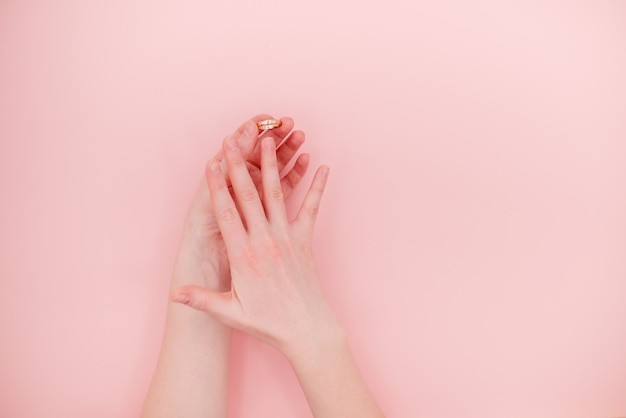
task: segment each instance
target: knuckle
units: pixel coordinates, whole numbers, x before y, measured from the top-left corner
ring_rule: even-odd
[[[255,273],[259,274],[261,270],[261,258],[259,253],[253,248],[246,248],[241,255],[241,259],[245,265]]]
[[[263,241],[261,246],[262,250],[263,258],[271,261],[274,267],[277,267],[283,264],[285,260],[290,258],[290,244],[287,243],[288,239],[285,237],[269,237]]]
[[[302,145],[301,141],[297,138],[297,136],[292,134],[289,138],[285,143],[286,148],[288,148],[291,153],[295,153],[300,147]]]
[[[231,206],[231,207],[226,208],[219,211],[218,215],[220,220],[227,223],[233,222],[237,219],[238,215],[236,208]]]
[[[221,193],[222,192],[229,189],[229,186],[225,183],[227,182],[221,182],[221,183],[214,185],[213,188],[217,191]]]
[[[310,217],[314,219],[317,218],[319,211],[319,205],[315,204],[316,205],[311,205],[306,208],[306,211]]]
[[[284,198],[283,192],[281,188],[271,188],[268,192],[268,197],[273,200],[278,201],[282,201]]]
[[[273,241],[270,241],[265,244],[265,250],[270,257],[270,258],[275,259],[280,259],[283,253],[281,246],[277,243]]]
[[[249,202],[253,201],[258,200],[259,197],[256,188],[250,187],[245,187],[247,188],[243,188],[239,194],[241,200],[244,201]]]
[[[203,311],[207,311],[208,309],[208,302],[206,298],[207,297],[195,297],[193,300],[193,308],[199,310]]]
[[[307,255],[311,255],[313,251],[312,246],[312,240],[304,240],[300,245],[301,251],[302,251]]]
[[[295,184],[294,183],[294,176],[291,174],[293,173],[290,173],[282,179],[281,183],[285,186],[289,187],[290,188],[294,188]]]
[[[206,298],[200,298],[197,302],[196,300],[196,304],[195,308],[201,311],[206,311],[209,309],[209,305],[207,302]]]
[[[300,172],[296,170],[294,170],[291,174],[291,180],[292,184],[296,185],[302,180],[303,174]]]

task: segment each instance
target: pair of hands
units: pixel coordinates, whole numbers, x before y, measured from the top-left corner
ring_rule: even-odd
[[[315,220],[328,176],[328,166],[318,168],[296,218],[288,221],[284,200],[299,183],[308,169],[308,154],[301,154],[287,173],[281,178],[280,174],[304,142],[304,132],[295,131],[285,139],[293,127],[292,118],[283,118],[281,127],[270,131],[259,139],[256,121],[272,118],[268,115],[258,115],[245,123],[224,140],[222,149],[206,166],[206,183],[200,189],[187,217],[183,241],[185,269],[178,273],[200,276],[190,282],[199,283],[208,276],[218,277],[217,286],[188,285],[172,290],[171,300],[210,314],[225,324],[254,336],[276,347],[289,358],[312,346],[320,336],[340,328],[323,295],[312,253],[312,239]]]

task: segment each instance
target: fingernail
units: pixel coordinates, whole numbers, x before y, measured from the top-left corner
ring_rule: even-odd
[[[229,149],[234,151],[235,150],[239,147],[238,146],[237,138],[231,135],[226,141],[226,144]]]
[[[221,171],[219,162],[216,160],[212,160],[209,164],[209,170],[210,170],[212,174],[216,175],[220,173],[220,171]]]

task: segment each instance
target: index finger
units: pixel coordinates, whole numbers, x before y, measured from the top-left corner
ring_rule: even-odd
[[[238,250],[245,242],[247,235],[237,208],[229,190],[224,173],[218,161],[213,159],[206,165],[206,176],[211,199],[212,206],[218,225],[226,246],[228,254],[235,254]]]

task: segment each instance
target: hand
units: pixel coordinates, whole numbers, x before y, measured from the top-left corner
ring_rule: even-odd
[[[232,283],[229,291],[217,292],[198,286],[185,286],[173,291],[172,300],[209,313],[226,324],[252,335],[276,347],[289,358],[291,353],[300,352],[312,342],[318,341],[326,335],[342,331],[322,292],[312,253],[312,238],[315,220],[329,171],[325,165],[318,169],[297,216],[292,222],[288,222],[284,201],[285,192],[279,176],[280,164],[273,138],[262,138],[261,175],[262,190],[259,194],[245,162],[244,151],[234,136],[224,140],[223,153],[235,196],[234,200],[229,191],[225,173],[218,158],[208,162],[206,173],[213,211],[217,216],[217,223],[222,234],[230,265]]]
[[[230,288],[230,272],[224,242],[219,230],[212,206],[211,198],[204,176],[186,218],[184,230],[174,274],[173,286],[190,283],[197,284],[212,288],[226,290]],[[257,189],[261,184],[261,173],[260,168],[261,158],[256,122],[266,119],[272,119],[272,116],[262,114],[254,117],[240,126],[232,136],[238,139],[241,151],[242,158],[247,158],[247,167]],[[293,120],[287,117],[282,119],[281,127],[267,132],[263,137],[270,138],[277,144],[283,142],[277,150],[278,171],[282,170],[294,156],[304,141],[305,137],[303,131],[293,131],[286,140],[285,138],[294,126]],[[308,168],[309,158],[308,154],[301,154],[297,159],[292,169],[281,178],[281,187],[284,195],[288,196],[301,180]],[[220,162],[225,167],[221,149],[212,160]],[[244,135],[247,129],[249,134]]]
[[[272,137],[264,138],[261,145],[260,191],[253,174],[246,165],[246,142],[236,135],[225,139],[222,155],[208,163],[206,173],[211,205],[218,227],[216,232],[222,235],[231,277],[230,290],[218,291],[201,286],[187,285],[172,291],[172,300],[193,307],[196,311],[186,310],[181,306],[180,313],[196,314],[203,310],[211,315],[201,317],[219,324],[214,319],[252,335],[278,348],[289,359],[314,416],[351,416],[379,418],[383,416],[359,372],[342,329],[324,298],[312,254],[312,237],[315,220],[328,175],[328,167],[319,167],[296,217],[291,223],[287,218],[284,202],[285,191],[280,178],[280,162]],[[182,373],[181,378],[197,374],[197,365],[207,358],[205,350],[198,350],[198,332],[192,332],[190,347],[180,358],[187,360],[185,371],[193,369],[193,373]],[[205,393],[218,393],[224,384],[198,392],[197,406],[221,405],[219,399],[226,396],[214,396],[206,402]],[[212,369],[221,369],[220,383],[225,380],[225,353],[220,353]],[[170,401],[176,414],[180,413],[181,405]],[[196,407],[193,415],[207,414]],[[230,178],[234,194],[229,190],[227,174]],[[162,367],[167,371],[180,369],[180,367]],[[154,396],[170,393],[164,390]],[[199,386],[195,380],[191,390]],[[180,338],[165,339],[180,342]],[[185,390],[191,387],[178,385]]]
[[[231,328],[212,317],[178,304],[169,304],[166,325],[159,360],[143,408],[143,416],[147,418],[195,416],[212,417],[226,417],[228,362]],[[219,231],[208,187],[204,175],[186,219],[180,247],[171,282],[172,289],[188,284],[200,285],[214,290],[230,288],[230,271],[224,241]],[[240,144],[242,158],[247,159],[248,169],[257,188],[261,188],[260,154],[256,121],[273,118],[268,115],[258,115],[242,125],[232,136]],[[292,118],[283,118],[281,127],[264,134],[268,140],[280,145],[278,152],[278,166],[281,170],[293,157],[304,141],[304,132],[295,131],[287,137],[293,126]],[[308,156],[304,153],[296,161],[292,169],[281,179],[282,192],[286,195],[299,183],[307,168]],[[223,161],[223,155],[220,150],[212,161]]]

